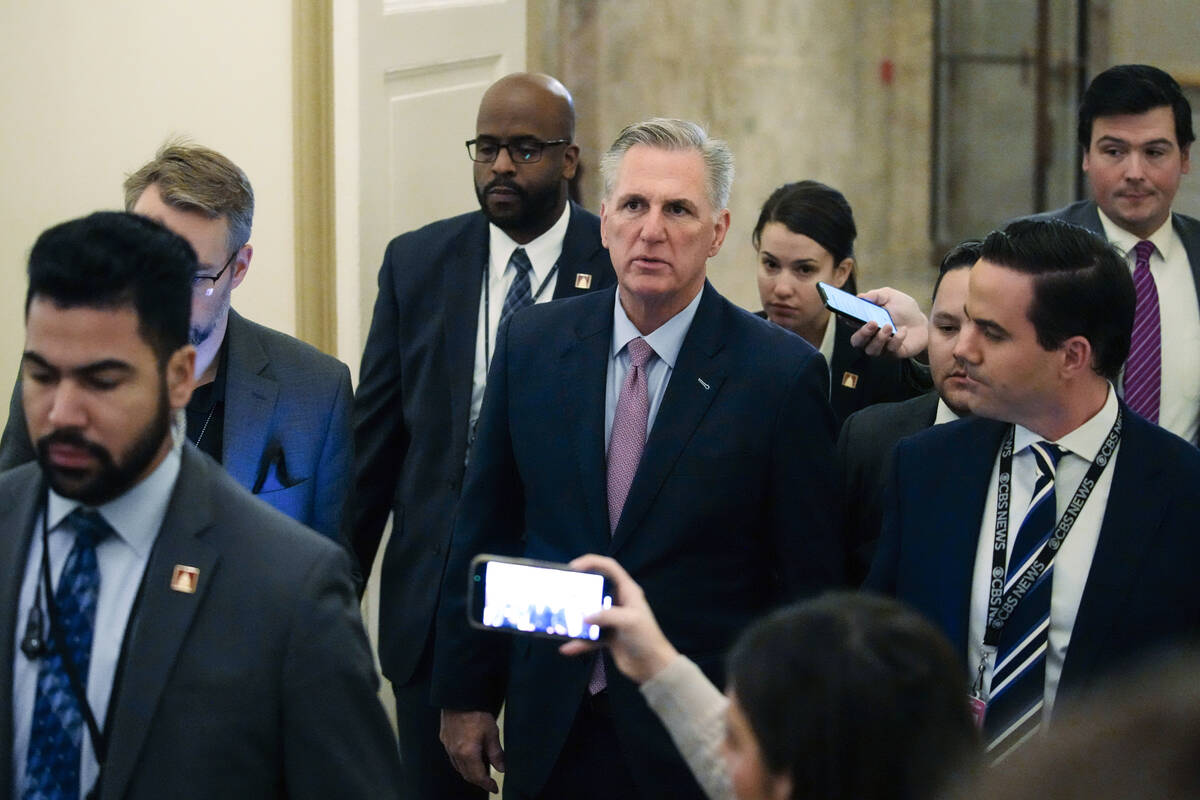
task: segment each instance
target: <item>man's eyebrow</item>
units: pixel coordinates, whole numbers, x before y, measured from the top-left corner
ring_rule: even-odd
[[[1097,141],[1097,145],[1108,143],[1129,146],[1133,146],[1133,143],[1126,139],[1110,135],[1103,135]],[[1171,139],[1167,137],[1161,137],[1148,141],[1137,144],[1138,147],[1157,146],[1167,145],[1174,146],[1175,142]]]
[[[68,372],[76,374],[89,374],[111,370],[117,370],[125,372],[133,371],[133,367],[127,362],[117,359],[109,358],[71,368]],[[50,363],[43,357],[35,351],[24,351],[23,360],[42,368],[60,372],[61,370]]]

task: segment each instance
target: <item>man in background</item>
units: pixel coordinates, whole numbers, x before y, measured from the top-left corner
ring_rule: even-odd
[[[379,651],[383,673],[393,684],[405,778],[401,790],[405,797],[446,799],[485,796],[460,778],[438,740],[439,714],[429,703],[434,617],[448,551],[451,524],[501,322],[521,307],[611,286],[614,278],[597,217],[568,200],[568,184],[578,169],[579,147],[574,142],[575,117],[572,97],[563,85],[550,76],[519,73],[501,78],[486,91],[479,107],[475,136],[467,143],[480,209],[400,235],[389,244],[379,274],[379,291],[364,352],[355,406],[356,470],[352,540],[364,575],[369,575],[390,512],[394,523],[381,569]]]
[[[196,390],[187,406],[187,436],[197,447],[223,465],[236,481],[267,503],[331,539],[338,540],[350,482],[352,443],[350,435],[351,383],[347,365],[297,339],[249,321],[231,309],[231,292],[246,279],[253,254],[250,238],[255,198],[249,181],[241,169],[220,153],[195,144],[167,143],[152,160],[125,179],[125,210],[159,221],[188,241],[198,256],[200,268],[194,277],[189,341],[196,349]],[[23,416],[17,388],[0,448],[0,469],[31,461],[35,454]]]

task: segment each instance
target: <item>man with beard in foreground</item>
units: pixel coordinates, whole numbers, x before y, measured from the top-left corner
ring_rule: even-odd
[[[574,104],[566,88],[550,76],[518,73],[501,78],[486,91],[479,107],[475,137],[466,143],[481,210],[439,221],[395,238],[388,246],[379,275],[379,290],[363,358],[354,416],[357,455],[352,539],[364,576],[369,574],[390,511],[394,524],[382,566],[379,658],[395,693],[406,797],[444,800],[485,795],[458,777],[438,739],[439,713],[429,705],[433,624],[454,514],[500,323],[521,307],[613,285],[615,279],[607,251],[601,243],[599,218],[568,201],[567,187],[578,166],[579,148],[574,142]]]
[[[108,212],[61,224],[41,235],[30,254],[22,378],[22,406],[38,459],[0,477],[0,684],[0,799],[103,797],[393,798],[400,765],[379,700],[369,647],[359,618],[348,558],[340,547],[258,501],[184,438],[183,412],[194,388],[196,350],[187,342],[196,256],[185,240],[145,217]]]

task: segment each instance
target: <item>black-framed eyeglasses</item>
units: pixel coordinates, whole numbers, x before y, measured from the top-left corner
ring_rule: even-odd
[[[538,162],[542,158],[545,147],[569,144],[571,140],[563,138],[546,141],[542,141],[532,137],[524,137],[513,139],[507,142],[485,137],[465,141],[470,158],[477,163],[492,163],[497,159],[501,150],[506,149],[513,164],[526,164]]]
[[[233,262],[235,258],[242,248],[239,245],[233,252],[223,266],[216,275],[207,275],[197,274],[192,277],[192,283],[193,291],[201,291],[206,296],[211,296],[214,292],[216,283]]]

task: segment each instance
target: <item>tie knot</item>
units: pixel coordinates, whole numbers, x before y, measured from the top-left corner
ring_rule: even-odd
[[[522,275],[528,273],[532,268],[531,262],[523,248],[518,247],[511,256],[508,263],[515,269],[518,275]]]
[[[1029,445],[1029,449],[1034,456],[1038,469],[1041,474],[1052,478],[1055,473],[1057,464],[1065,451],[1058,445],[1044,441],[1039,441]]]
[[[1155,245],[1151,242],[1147,240],[1142,240],[1137,243],[1134,248],[1136,259],[1136,266],[1148,265],[1149,259],[1155,249]]]
[[[640,369],[644,367],[649,360],[654,354],[653,348],[641,337],[637,337],[628,342],[627,347],[631,360],[631,367]]]
[[[71,512],[67,519],[76,534],[76,539],[82,544],[94,547],[115,532],[99,512],[92,509],[80,507]]]

